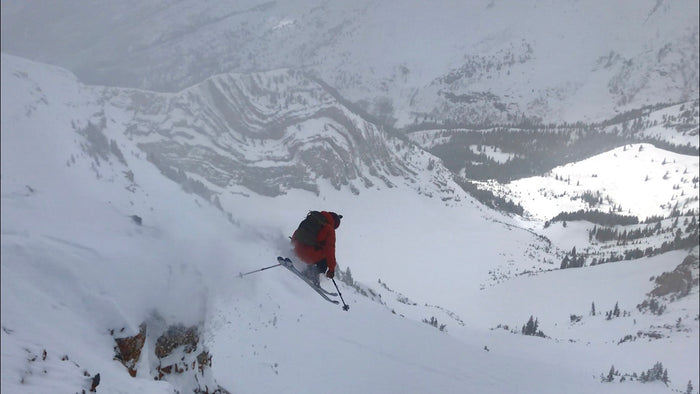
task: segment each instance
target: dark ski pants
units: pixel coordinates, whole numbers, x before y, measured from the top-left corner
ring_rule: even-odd
[[[319,281],[318,275],[326,272],[328,268],[326,258],[308,266],[304,273],[311,279],[316,283],[320,282]]]

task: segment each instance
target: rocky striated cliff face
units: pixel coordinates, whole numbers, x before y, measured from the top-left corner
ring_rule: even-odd
[[[389,188],[405,183],[430,193],[444,194],[445,199],[461,198],[448,170],[437,164],[435,158],[415,146],[389,134],[344,106],[323,86],[300,72],[289,70],[277,70],[264,73],[219,75],[189,89],[173,94],[106,88],[101,93],[108,105],[103,117],[115,116],[116,111],[129,115],[124,124],[123,134],[135,143],[162,172],[188,189],[211,199],[228,188],[242,187],[260,195],[277,196],[291,189],[299,189],[319,193],[319,182],[326,182],[336,189],[346,188],[356,195],[369,188]],[[425,175],[432,187],[418,185],[418,179]]]
[[[452,179],[452,173],[434,156],[408,141],[392,135],[359,115],[340,102],[328,88],[298,71],[283,70],[246,74],[221,74],[177,93],[159,93],[140,90],[82,85],[74,76],[62,69],[46,66],[3,54],[3,81],[7,92],[31,92],[27,97],[19,93],[8,110],[24,124],[48,125],[58,133],[76,133],[81,151],[65,157],[67,167],[73,166],[80,157],[86,157],[95,175],[112,179],[125,178],[127,190],[138,190],[139,170],[132,167],[130,157],[145,157],[165,175],[188,191],[199,195],[216,204],[223,193],[253,194],[277,196],[292,190],[304,190],[319,194],[324,187],[346,190],[356,195],[365,190],[404,186],[423,194],[438,197],[445,201],[461,201],[467,196]],[[120,168],[101,165],[104,161],[118,163]]]

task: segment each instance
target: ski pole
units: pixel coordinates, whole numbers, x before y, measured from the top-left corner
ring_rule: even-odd
[[[334,283],[336,290],[337,290],[343,304],[343,309],[344,311],[348,311],[349,309],[349,305],[346,304],[338,287],[336,282],[335,282],[334,278],[331,278],[333,283]]]
[[[244,276],[254,273],[262,271],[279,266],[282,264],[280,263],[275,265],[266,267],[256,270],[245,273],[240,273],[239,276],[241,278]]]

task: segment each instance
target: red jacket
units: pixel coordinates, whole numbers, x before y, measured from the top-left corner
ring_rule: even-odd
[[[336,238],[335,233],[334,220],[329,212],[323,211],[321,213],[326,219],[327,224],[322,227],[317,236],[316,240],[320,247],[307,245],[297,242],[293,235],[292,241],[296,255],[306,264],[314,264],[326,258],[328,270],[334,272],[336,267],[335,248],[335,244]]]

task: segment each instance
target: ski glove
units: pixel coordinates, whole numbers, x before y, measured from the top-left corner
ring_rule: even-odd
[[[332,279],[334,278],[334,271],[330,270],[329,269],[326,273],[326,277]]]

